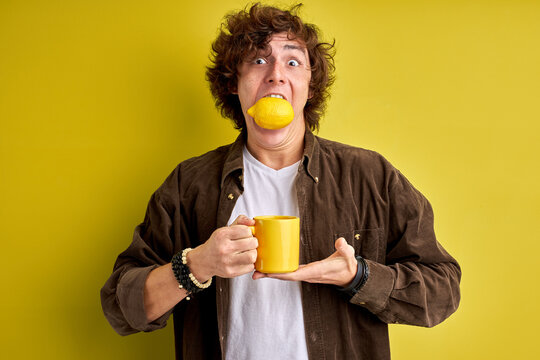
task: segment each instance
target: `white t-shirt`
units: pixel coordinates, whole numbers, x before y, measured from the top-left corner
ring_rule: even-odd
[[[291,359],[308,359],[303,318],[300,283],[266,278],[253,281],[251,273],[231,279],[229,319],[229,331],[226,343],[226,360],[235,360],[262,359],[266,360]],[[241,213],[251,218],[262,215],[278,215],[299,216],[296,193],[294,185],[299,163],[277,170],[268,167],[257,160],[244,148],[244,192],[239,197],[228,222],[229,226]]]

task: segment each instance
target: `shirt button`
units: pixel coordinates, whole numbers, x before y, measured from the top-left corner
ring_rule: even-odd
[[[360,235],[358,234],[357,234],[354,236],[356,240],[359,240],[360,239]]]
[[[229,194],[227,195],[229,196],[227,196],[229,200],[233,200],[234,199],[234,195],[231,193]]]
[[[314,178],[314,179],[317,184],[319,182],[319,178],[317,177]]]

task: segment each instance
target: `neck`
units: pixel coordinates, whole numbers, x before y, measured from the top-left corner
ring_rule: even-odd
[[[304,152],[304,138],[303,133],[301,136],[292,134],[280,143],[274,146],[266,146],[255,141],[248,135],[247,148],[251,154],[259,161],[265,165],[273,169],[278,170],[291,165],[301,160]]]

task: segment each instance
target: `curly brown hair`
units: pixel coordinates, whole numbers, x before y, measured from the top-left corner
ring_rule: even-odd
[[[309,56],[311,72],[311,79],[309,87],[311,97],[307,102],[304,108],[304,117],[307,125],[311,131],[319,130],[319,121],[326,108],[326,102],[330,95],[329,90],[334,81],[334,69],[335,41],[331,43],[319,41],[320,31],[315,25],[304,23],[297,14],[302,4],[298,4],[287,10],[256,3],[249,8],[226,15],[220,29],[219,35],[213,43],[211,58],[212,65],[207,67],[206,78],[210,84],[210,89],[215,101],[216,106],[224,117],[232,119],[236,129],[244,130],[245,126],[245,120],[238,96],[233,93],[237,87],[238,65],[254,53],[266,48],[273,34],[286,32],[289,39],[301,40],[306,46]]]

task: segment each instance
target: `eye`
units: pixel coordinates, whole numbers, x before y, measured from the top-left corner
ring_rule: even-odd
[[[253,62],[256,64],[265,64],[267,63],[265,59],[263,58],[258,58]]]
[[[300,65],[298,61],[296,60],[289,60],[288,63],[288,65],[293,66],[295,67]]]

